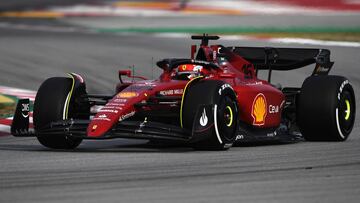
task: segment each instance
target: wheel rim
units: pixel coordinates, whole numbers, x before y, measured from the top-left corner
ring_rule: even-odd
[[[226,106],[224,113],[224,118],[226,126],[229,127],[232,125],[233,121],[233,112],[230,106]]]
[[[345,115],[345,120],[349,120],[351,112],[350,103],[348,99],[346,99],[345,102],[346,106]]]
[[[354,123],[355,115],[355,106],[354,101],[352,95],[349,91],[344,91],[342,95],[340,100],[339,113],[339,118],[341,131],[347,134],[351,132]]]
[[[236,105],[232,100],[230,97],[225,97],[219,105],[217,117],[219,118],[217,120],[218,124],[220,133],[221,131],[221,136],[227,140],[233,140],[234,138],[236,127],[235,123],[236,119]]]

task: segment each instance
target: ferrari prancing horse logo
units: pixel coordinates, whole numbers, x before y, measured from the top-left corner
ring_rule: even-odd
[[[267,104],[266,97],[261,93],[259,93],[255,98],[253,102],[251,115],[254,119],[253,121],[253,125],[255,125],[260,126],[265,124],[265,120],[267,113]]]

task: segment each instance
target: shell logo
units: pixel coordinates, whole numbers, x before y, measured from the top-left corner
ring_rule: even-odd
[[[253,125],[255,125],[260,126],[265,124],[265,120],[267,113],[267,106],[266,97],[261,93],[259,93],[255,98],[253,102],[252,108],[252,112],[251,114],[254,119],[253,121]]]
[[[117,97],[122,98],[130,98],[138,96],[138,93],[134,92],[122,92],[118,93]]]

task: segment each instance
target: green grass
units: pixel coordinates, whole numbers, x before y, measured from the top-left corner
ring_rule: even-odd
[[[13,116],[14,111],[15,111],[17,99],[16,97],[7,95],[3,95],[1,96],[6,96],[8,98],[12,100],[13,101],[9,103],[1,102],[0,103],[0,119],[3,118],[9,117]]]

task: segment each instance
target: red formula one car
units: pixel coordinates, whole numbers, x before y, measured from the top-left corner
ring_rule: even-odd
[[[146,139],[156,141],[171,141],[187,144],[195,148],[208,149],[228,149],[236,142],[279,140],[290,141],[300,139],[315,141],[343,141],[347,139],[353,127],[355,118],[355,98],[353,89],[348,80],[341,76],[332,76],[328,75],[333,64],[330,60],[330,51],[325,49],[305,49],[261,47],[225,47],[221,45],[208,45],[209,40],[218,40],[219,36],[194,36],[191,38],[202,42],[198,50],[194,44],[191,48],[191,58],[173,58],[160,60],[157,64],[163,71],[157,80],[147,80],[143,77],[133,76],[130,70],[119,70],[119,82],[114,95],[91,95],[87,93],[84,79],[79,75],[72,73],[67,78],[63,77],[48,78],[40,87],[35,98],[33,117],[34,131],[29,131],[29,100],[19,100],[11,130],[13,136],[36,136],[40,143],[46,147],[58,149],[71,149],[77,147],[83,139],[100,139],[123,138]],[[299,68],[315,63],[315,69],[299,88],[273,86],[270,81],[272,71],[285,71]],[[267,81],[258,78],[257,74],[261,69],[269,72]],[[122,76],[141,79],[134,82],[123,82]]]

